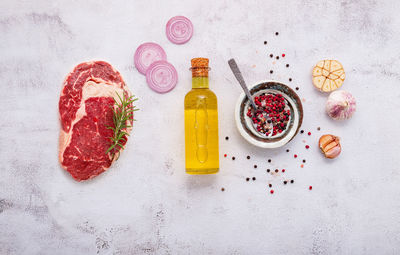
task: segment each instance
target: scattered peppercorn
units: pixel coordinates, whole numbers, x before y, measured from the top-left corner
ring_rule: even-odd
[[[279,56],[276,56],[276,59],[279,60]]]
[[[283,52],[282,57],[285,57],[285,54]]]
[[[232,157],[232,160],[235,160],[235,157]]]
[[[303,159],[303,163],[306,163],[306,161],[307,160]]]
[[[279,34],[280,33],[276,32],[275,35],[278,36]]]
[[[274,190],[270,190],[270,193],[273,194],[274,192]]]
[[[256,177],[252,177],[252,180],[255,181],[256,179]]]
[[[224,154],[224,157],[227,157],[227,154]]]
[[[250,156],[247,156],[247,159],[250,159]]]
[[[294,88],[297,90],[299,90],[299,87]]]
[[[251,179],[248,177],[247,176],[246,181],[249,181]]]
[[[289,78],[290,83],[292,80],[292,78]]]
[[[303,134],[304,132],[304,130],[301,130],[300,133]]]
[[[267,169],[268,174],[270,171],[270,169]]]
[[[304,165],[302,164],[299,166],[302,168],[304,168]]]
[[[289,66],[289,64],[286,64],[287,69]]]
[[[306,149],[310,149],[308,148],[311,146],[307,145],[305,147]]]
[[[311,132],[308,132],[309,137],[311,134]]]
[[[287,149],[286,152],[289,152],[289,149]]]
[[[309,190],[312,190],[312,186],[309,186]]]
[[[227,136],[226,135],[225,140],[229,140],[229,137]]]
[[[271,75],[273,72],[273,70],[270,70]]]
[[[278,173],[280,171],[277,169],[275,169],[275,172]]]
[[[321,129],[322,128],[318,127],[317,130],[320,131]]]
[[[289,181],[292,183],[294,183],[294,180]]]
[[[257,168],[257,165],[254,165],[254,168]]]
[[[268,159],[268,161],[270,164],[272,160],[270,159]]]
[[[270,54],[270,58],[273,58],[273,54]]]
[[[221,191],[223,192],[225,190],[222,186]]]
[[[267,43],[267,41],[264,41],[264,45],[268,44]]]
[[[286,185],[287,183],[286,179],[285,181],[282,182]]]
[[[282,169],[283,174],[285,171],[285,169]]]
[[[297,158],[297,154],[294,154],[294,158]]]
[[[270,189],[272,186],[272,184],[269,184]]]

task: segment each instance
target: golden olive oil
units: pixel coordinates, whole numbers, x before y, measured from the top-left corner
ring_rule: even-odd
[[[217,173],[219,170],[218,121],[217,96],[209,89],[208,72],[208,59],[200,58],[192,59],[192,90],[186,94],[184,103],[185,119],[185,146],[186,172],[189,174],[208,174]]]

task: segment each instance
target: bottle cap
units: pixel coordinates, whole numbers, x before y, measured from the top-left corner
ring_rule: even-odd
[[[211,70],[208,66],[209,62],[209,59],[207,58],[193,58],[191,61],[191,66],[190,70],[192,71],[192,77],[208,77],[208,71]]]

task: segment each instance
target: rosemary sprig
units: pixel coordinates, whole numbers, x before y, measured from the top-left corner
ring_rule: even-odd
[[[138,99],[133,96],[128,97],[124,95],[122,97],[116,92],[120,102],[114,99],[114,104],[111,108],[113,112],[113,122],[114,126],[108,126],[107,129],[113,130],[113,135],[114,136],[110,137],[111,144],[106,153],[107,154],[112,150],[112,160],[114,160],[115,154],[115,150],[114,150],[117,146],[124,150],[124,146],[122,143],[123,141],[127,142],[125,137],[129,135],[125,130],[131,127],[128,123],[128,119],[129,120],[133,118],[133,112],[139,110],[132,104]]]

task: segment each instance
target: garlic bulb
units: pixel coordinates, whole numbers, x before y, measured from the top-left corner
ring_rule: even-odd
[[[356,110],[356,103],[355,99],[352,95],[352,94],[346,91],[341,90],[339,91],[335,91],[330,94],[326,103],[326,110],[329,116],[334,119],[336,120],[340,120],[347,119],[351,118],[353,114]]]

